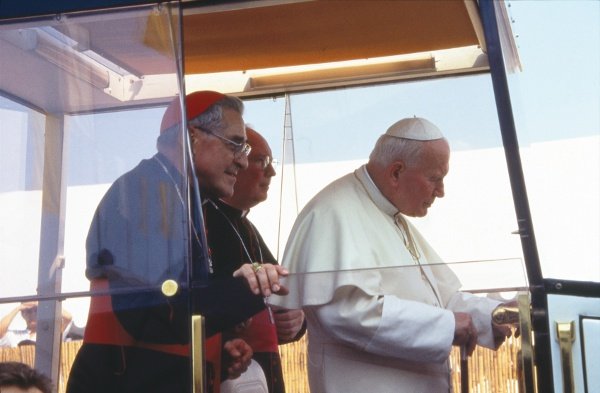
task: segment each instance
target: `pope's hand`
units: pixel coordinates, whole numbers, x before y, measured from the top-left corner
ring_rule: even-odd
[[[295,338],[303,325],[304,319],[304,312],[300,309],[292,309],[276,308],[272,306],[274,310],[274,321],[276,326],[277,334],[279,342],[289,342]]]
[[[471,316],[467,313],[459,312],[454,312],[455,322],[455,330],[454,334],[453,345],[461,346],[465,347],[469,356],[473,353],[477,343],[477,331],[474,326],[472,320]]]
[[[513,327],[516,327],[515,337],[520,337],[519,318],[519,310],[517,300],[500,304],[492,314],[492,325],[495,347],[497,348],[509,337],[513,334]],[[499,315],[495,312],[499,310]]]

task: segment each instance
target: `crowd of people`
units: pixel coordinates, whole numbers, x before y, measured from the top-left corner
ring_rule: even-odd
[[[242,100],[213,91],[200,91],[185,96],[185,119],[181,119],[181,99],[174,99],[164,114],[157,142],[157,152],[115,181],[98,206],[87,237],[87,275],[93,290],[112,294],[92,296],[83,343],[74,362],[67,385],[67,393],[120,392],[189,392],[191,387],[190,318],[197,313],[205,317],[206,365],[204,372],[209,392],[233,391],[232,382],[246,378],[255,363],[261,368],[256,393],[286,393],[278,346],[298,340],[308,332],[309,381],[312,392],[450,392],[448,357],[452,346],[462,346],[470,354],[478,344],[496,349],[511,332],[510,326],[492,324],[491,313],[501,302],[462,293],[457,278],[408,219],[425,216],[436,199],[444,197],[444,178],[449,170],[450,145],[439,129],[425,118],[406,118],[395,123],[379,138],[366,164],[322,189],[299,214],[279,265],[254,224],[247,217],[249,210],[266,199],[271,179],[275,175],[272,152],[266,139],[244,122]],[[168,295],[154,289],[168,281],[184,284]],[[23,304],[0,322],[1,330],[20,312],[25,317],[28,305]],[[289,273],[306,279],[282,285]],[[189,143],[190,167],[185,167],[186,139]]]
[[[14,347],[26,345],[32,345],[36,343],[38,319],[37,317],[38,301],[30,301],[20,303],[5,315],[0,321],[0,347]],[[68,341],[81,339],[83,330],[81,327],[75,325],[71,313],[67,310],[61,307],[61,329],[63,341]],[[26,326],[22,327],[11,328],[15,325],[19,315]]]

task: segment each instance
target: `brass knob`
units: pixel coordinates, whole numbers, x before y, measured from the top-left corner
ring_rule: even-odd
[[[171,279],[168,279],[163,282],[161,286],[161,290],[164,295],[168,297],[174,296],[177,293],[178,289],[178,285],[176,281]]]

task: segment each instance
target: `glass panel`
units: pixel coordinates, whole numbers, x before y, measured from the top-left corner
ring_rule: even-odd
[[[418,287],[422,284],[431,285],[426,278],[431,274],[437,277],[455,275],[462,284],[461,291],[471,293],[476,302],[483,304],[490,302],[493,308],[499,300],[504,302],[516,299],[517,292],[527,290],[525,274],[521,260],[493,260],[443,264],[429,264],[373,269],[345,270],[290,274],[282,283],[291,291],[286,297],[271,297],[270,302],[275,310],[280,306],[294,308],[319,304],[319,299],[337,288],[360,286],[367,289],[369,281],[374,284],[372,289],[382,295],[412,299],[417,300]],[[471,391],[498,392],[520,392],[521,339],[514,336],[519,323],[518,319],[508,324],[513,335],[496,348],[479,346],[469,358],[464,358],[459,347],[453,347],[446,367],[450,368],[450,380],[456,392],[461,391],[462,377],[466,376]],[[363,366],[368,367],[378,358],[366,351],[351,349],[355,345],[341,344],[336,352],[336,341],[332,337],[342,337],[344,334],[332,334],[330,329],[316,320],[322,320],[311,306],[306,311],[309,325],[307,336],[300,341],[280,346],[284,362],[286,386],[294,392],[309,392],[307,374],[312,367],[312,372],[320,368],[321,352],[330,362],[345,362],[335,359],[340,356],[348,360],[348,365],[353,364],[352,356],[358,356],[365,360]],[[401,361],[414,359],[418,352],[412,353],[410,345],[400,352],[402,336],[398,334],[396,343],[389,342],[390,351],[385,358],[389,368],[397,367],[396,373],[401,374],[407,370]],[[444,290],[436,285],[437,296],[445,303]],[[369,352],[380,353],[384,351],[373,343]],[[354,318],[355,323],[367,323],[364,319]],[[307,341],[316,343],[313,349],[307,346]],[[455,310],[460,309],[459,303],[452,303]],[[418,363],[423,367],[429,367],[430,363]],[[348,291],[345,296],[352,297],[354,292]],[[360,313],[357,309],[345,311]],[[328,362],[327,368],[335,366]],[[416,317],[412,323],[419,323]],[[359,374],[362,379],[367,375]],[[339,325],[338,330],[345,330]],[[401,381],[405,376],[395,381]],[[480,305],[482,311],[485,306]],[[411,339],[418,340],[418,336]]]
[[[597,355],[600,350],[600,343],[594,338],[600,336],[600,316],[595,318],[583,318],[581,322],[582,328],[582,346],[584,369],[584,375],[586,379],[585,384],[589,391],[595,391],[600,389],[600,375],[594,372],[594,370],[598,370],[600,366],[600,360]]]
[[[38,273],[39,243],[40,229],[42,177],[44,158],[44,117],[39,113],[0,96],[0,179],[0,214],[3,224],[0,229],[0,259],[2,263],[2,273],[0,277],[0,297],[22,296],[29,295],[35,292]]]
[[[165,111],[164,107],[116,112],[69,116],[67,122],[69,152],[67,202],[65,225],[65,267],[63,271],[63,284],[62,288],[64,292],[75,292],[88,291],[90,283],[86,278],[86,261],[91,251],[90,245],[86,246],[86,241],[93,241],[90,227],[97,208],[111,186],[118,178],[152,157],[156,152],[156,139],[160,122]],[[116,259],[120,255],[130,255],[126,260],[136,260],[142,256],[135,254],[137,247],[141,250],[148,248],[140,246],[147,240],[138,239],[134,242],[135,232],[133,228],[127,233],[122,232],[118,216],[111,216],[109,207],[102,217],[103,224],[119,236],[128,237],[130,242],[138,245],[131,250],[110,248],[121,246],[110,245],[114,240],[99,240],[99,249],[107,249]],[[85,325],[89,306],[84,299],[73,298],[68,301],[76,311],[78,322]],[[131,200],[134,205],[143,206],[144,201],[136,194],[139,190],[126,189],[121,191],[123,200]],[[183,236],[171,247],[186,249]],[[163,282],[156,278],[146,284],[159,285]],[[133,220],[133,216],[129,215],[126,219]],[[179,225],[184,225],[184,221],[179,221]]]
[[[447,79],[298,94],[280,98],[247,101],[245,119],[268,140],[275,157],[280,163],[272,180],[268,199],[251,209],[248,216],[257,227],[270,249],[282,260],[289,233],[296,216],[315,194],[332,181],[358,168],[366,162],[377,139],[391,124],[404,117],[421,116],[433,121],[446,136],[451,147],[450,170],[445,180],[445,197],[436,201],[425,218],[408,218],[460,278],[464,291],[473,291],[479,296],[510,298],[518,291],[527,289],[519,237],[512,234],[517,227],[489,75]],[[516,364],[520,340],[511,338],[498,352],[479,349],[471,360],[470,386],[488,387],[488,391],[517,392]],[[286,385],[291,391],[308,392],[306,371],[312,360],[307,357],[307,337],[300,341],[280,346]],[[451,357],[452,377],[456,392],[460,390],[460,351],[456,348]],[[328,273],[311,287],[313,295],[323,292],[337,273]],[[334,239],[339,231],[322,231],[319,236]],[[281,212],[277,218],[272,212]],[[374,273],[370,268],[365,273]]]
[[[292,145],[288,140],[286,151],[280,150],[284,140],[284,99],[251,101],[247,103],[245,119],[267,137],[276,158],[284,165],[277,168],[277,174],[272,180],[268,200],[251,210],[249,217],[256,222],[272,249],[281,257],[290,230],[297,213],[321,189],[330,182],[365,163],[377,139],[394,122],[404,117],[420,116],[429,119],[440,128],[447,138],[451,147],[450,170],[445,180],[445,197],[435,202],[426,217],[413,220],[416,226],[427,233],[427,237],[446,261],[459,261],[521,258],[522,252],[518,236],[511,234],[517,227],[489,76],[474,76],[449,79],[292,95],[290,99]],[[273,212],[280,209],[281,202],[281,222],[274,223]]]
[[[524,71],[510,75],[509,80],[529,200],[543,275],[549,278],[600,282],[600,165],[600,77],[599,26],[600,2],[586,2],[556,1],[552,2],[512,1],[509,8]]]
[[[598,353],[593,350],[598,347],[596,343],[598,337],[600,317],[600,301],[599,297],[568,296],[557,294],[550,294],[548,298],[549,333],[551,337],[551,345],[553,378],[554,384],[559,392],[577,392],[581,391],[588,392],[593,392],[598,384],[598,378],[594,376],[593,367],[597,362]]]
[[[37,331],[53,324],[54,320],[45,319],[36,312],[38,308],[35,301],[25,301],[25,302],[2,304],[3,308],[2,321],[8,323],[6,333],[0,331],[0,362],[20,362],[32,367],[36,367],[36,350],[41,346],[36,346],[37,336]],[[64,392],[73,362],[82,344],[82,339],[84,334],[85,320],[81,323],[74,318],[79,312],[69,299],[62,303],[61,317],[56,319],[59,324],[61,334],[60,355],[56,354],[59,370],[58,377],[52,377],[53,383],[57,388],[57,392]],[[85,303],[89,304],[89,298],[85,298]]]
[[[189,322],[187,295],[190,243],[187,181],[176,168],[186,168],[181,148],[175,149],[168,160],[157,153],[157,139],[160,134],[163,147],[168,132],[172,131],[171,144],[181,146],[184,134],[176,123],[166,132],[162,122],[166,107],[180,92],[180,74],[179,4],[151,7],[129,8],[125,11],[111,10],[23,22],[13,21],[0,26],[0,197],[0,214],[3,224],[0,235],[0,258],[3,272],[0,279],[0,313],[11,317],[8,327],[12,335],[21,331],[36,343],[19,358],[50,377],[62,393],[65,389],[69,370],[85,332],[87,343],[124,345],[141,340],[173,347],[183,361],[181,383],[188,384],[188,356]],[[27,327],[25,320],[29,315],[30,301],[37,306],[36,326]],[[162,291],[162,285],[168,278],[177,289],[176,295],[168,299]],[[132,322],[139,314],[148,317],[141,332]],[[70,314],[69,329],[63,330],[63,312]],[[162,316],[153,320],[148,310]],[[114,342],[116,335],[124,342]]]

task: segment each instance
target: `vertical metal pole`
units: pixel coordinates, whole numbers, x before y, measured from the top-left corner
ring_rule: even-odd
[[[66,179],[64,173],[65,152],[64,139],[64,118],[48,115],[46,123],[42,199],[41,224],[38,276],[38,295],[46,297],[53,297],[61,292],[64,243],[64,226],[66,195]],[[50,377],[54,382],[59,380],[60,351],[62,331],[62,321],[61,304],[56,300],[44,300],[38,304],[35,364],[36,369]]]
[[[202,208],[200,187],[194,165],[191,141],[187,128],[187,123],[185,95],[185,79],[183,41],[183,11],[180,2],[158,6],[170,34],[170,41],[175,56],[180,97],[180,111],[183,153],[181,157],[182,161],[183,173],[188,174],[185,188],[188,199],[188,231],[190,235],[187,242],[189,255],[187,268],[188,304],[188,310],[190,318],[190,368],[192,393],[204,393],[208,391],[208,380],[206,364],[206,349],[205,318],[201,315],[193,313],[198,309],[196,302],[207,300],[194,297],[194,289],[207,285],[212,268],[208,251],[207,237],[204,228],[204,218]],[[197,233],[199,242],[196,249],[193,245],[195,240],[192,232]],[[176,25],[171,23],[176,20]],[[172,17],[176,15],[176,19]]]
[[[460,346],[460,363],[461,385],[461,393],[469,393],[469,382],[468,361],[468,357],[467,352],[466,345]]]
[[[192,374],[193,378],[192,393],[206,393],[206,379],[205,368],[206,366],[205,351],[204,317],[200,315],[193,315],[191,319],[191,327],[192,335],[191,339],[192,355]]]
[[[528,200],[525,183],[511,102],[498,28],[494,0],[480,0],[480,10],[487,46],[492,81],[502,137],[511,186],[523,252],[531,291],[532,321],[535,337],[535,347],[538,371],[544,378],[537,378],[540,383],[540,391],[551,393],[555,390],[552,385],[552,372],[550,352],[550,341],[547,311],[547,301]],[[505,6],[502,2],[497,6]]]
[[[276,258],[281,260],[283,251],[280,246],[282,236],[286,231],[290,229],[289,223],[293,222],[299,211],[298,197],[296,175],[296,166],[294,140],[292,119],[291,100],[289,93],[285,93],[285,111],[284,116],[283,139],[281,170],[281,182],[279,200],[279,216]],[[293,206],[284,205],[284,201],[293,201]],[[289,218],[287,212],[293,211],[293,215]],[[291,171],[288,175],[288,169]]]

